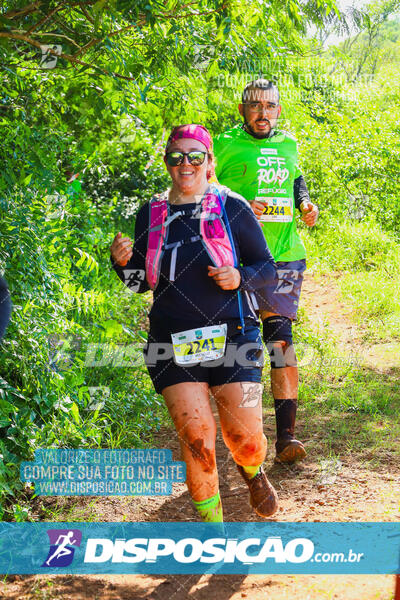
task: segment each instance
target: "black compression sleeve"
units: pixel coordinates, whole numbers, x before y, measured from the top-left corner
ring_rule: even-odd
[[[310,201],[309,192],[303,175],[301,175],[294,180],[294,194],[295,206],[298,210],[300,208],[300,204],[304,201]]]
[[[145,261],[147,249],[147,239],[149,224],[149,207],[148,203],[141,207],[136,217],[135,230],[135,238],[132,256],[126,265],[122,267],[115,263],[110,255],[112,266],[123,283],[133,291],[140,293],[150,290],[145,277]]]

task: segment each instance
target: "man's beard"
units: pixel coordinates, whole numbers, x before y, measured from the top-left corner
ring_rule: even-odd
[[[269,119],[262,119],[269,122],[270,128],[268,131],[262,132],[255,132],[248,122],[246,116],[244,116],[244,124],[243,124],[245,129],[249,134],[258,139],[264,139],[270,137],[270,135],[272,131],[271,123],[270,123]]]

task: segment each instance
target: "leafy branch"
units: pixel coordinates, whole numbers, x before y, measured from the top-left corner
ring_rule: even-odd
[[[4,26],[0,33],[0,38],[24,43],[41,50],[43,45],[37,40],[43,37],[51,37],[63,39],[75,48],[74,52],[60,52],[49,47],[48,53],[63,59],[73,65],[92,69],[117,78],[129,81],[137,81],[130,73],[125,75],[115,71],[106,69],[97,64],[98,54],[92,62],[82,59],[91,49],[106,43],[111,38],[122,38],[135,29],[139,31],[149,24],[153,23],[173,21],[189,21],[194,18],[209,17],[214,14],[220,14],[227,10],[225,4],[214,1],[212,6],[207,10],[201,11],[194,8],[197,2],[190,2],[182,4],[178,10],[168,10],[164,13],[152,8],[148,3],[144,8],[145,12],[138,7],[133,16],[131,8],[118,11],[114,10],[114,3],[109,1],[99,1],[93,0],[65,2],[60,2],[44,15],[44,0],[39,0],[18,10],[10,10],[0,15],[0,21]],[[72,12],[79,13],[80,19],[73,19]],[[121,20],[121,26],[116,29],[114,23]],[[105,24],[99,36],[99,23]],[[122,21],[131,20],[135,21],[125,25]],[[140,45],[139,40],[133,42]],[[21,25],[17,29],[14,25]]]

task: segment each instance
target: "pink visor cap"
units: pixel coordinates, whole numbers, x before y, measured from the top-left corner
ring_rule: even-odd
[[[212,139],[210,134],[204,126],[195,124],[179,125],[173,129],[168,139],[166,146],[166,151],[168,148],[174,141],[185,138],[194,139],[204,144],[208,152],[209,152],[212,146]]]

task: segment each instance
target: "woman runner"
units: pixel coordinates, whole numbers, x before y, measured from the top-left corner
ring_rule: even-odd
[[[119,232],[115,237],[110,250],[113,266],[121,280],[137,293],[154,289],[154,301],[149,315],[150,327],[145,355],[146,364],[156,392],[162,394],[175,425],[186,467],[188,490],[203,521],[221,522],[223,517],[215,455],[216,424],[210,405],[210,393],[216,400],[224,441],[249,489],[251,504],[259,516],[268,517],[277,511],[277,495],[262,469],[268,443],[263,433],[262,410],[262,383],[263,350],[258,321],[251,304],[250,295],[275,278],[276,267],[254,214],[242,197],[225,188],[209,184],[208,180],[213,172],[212,140],[207,129],[199,125],[181,125],[173,129],[167,143],[164,159],[172,184],[170,189],[140,208],[136,219],[134,244]]]

